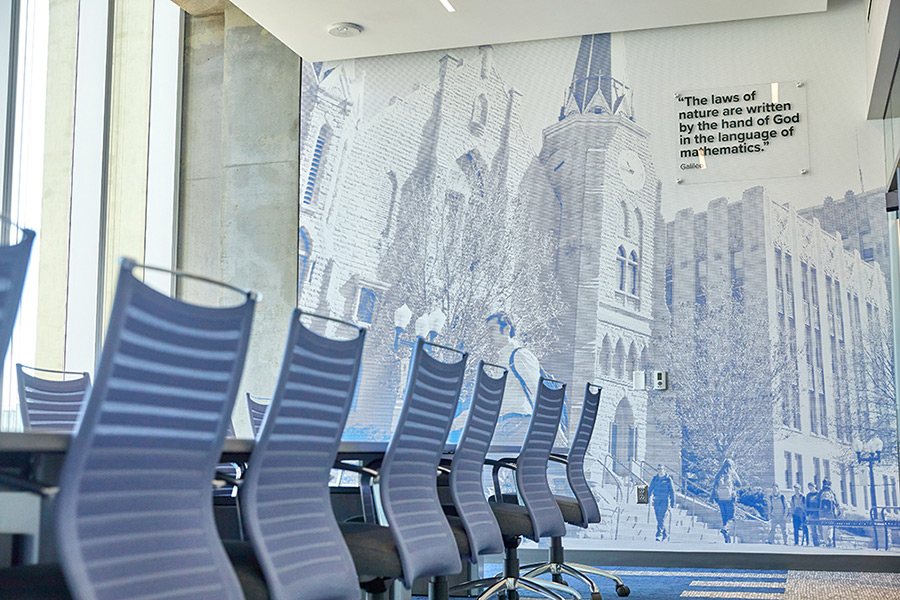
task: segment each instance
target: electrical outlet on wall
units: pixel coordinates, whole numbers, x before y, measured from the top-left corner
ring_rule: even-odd
[[[649,486],[645,485],[638,485],[636,489],[637,489],[637,504],[649,504]]]
[[[633,390],[638,391],[642,391],[647,389],[646,372],[644,371],[633,371]]]

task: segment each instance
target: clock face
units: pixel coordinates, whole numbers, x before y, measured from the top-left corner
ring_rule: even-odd
[[[644,186],[646,174],[643,162],[636,152],[629,150],[625,150],[619,154],[617,164],[621,178],[626,186],[630,189],[634,191],[640,190]]]

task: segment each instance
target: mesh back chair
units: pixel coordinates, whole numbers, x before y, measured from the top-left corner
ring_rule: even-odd
[[[376,503],[388,527],[365,523],[342,523],[341,527],[356,565],[364,590],[378,594],[385,593],[388,579],[400,580],[408,589],[420,576],[433,578],[460,573],[462,566],[459,549],[465,532],[452,530],[444,514],[438,495],[436,475],[450,429],[464,378],[467,353],[432,343],[419,338],[414,349],[402,410],[376,479]],[[425,348],[430,346],[461,354],[459,361],[447,363],[429,355]]]
[[[24,285],[25,277],[35,235],[34,231],[27,229],[20,229],[22,239],[16,244],[12,245],[0,246],[0,347],[0,366],[4,361],[11,337]]]
[[[226,309],[187,304],[154,291],[133,276],[134,262],[122,262],[105,344],[79,426],[63,466],[56,503],[57,545],[66,582],[73,598],[104,600],[155,598],[202,600],[243,599],[240,584],[216,533],[209,491],[244,365],[255,299],[248,291],[242,304]],[[0,597],[33,598],[65,597],[45,589],[49,580],[44,566],[44,578],[32,578],[18,588],[0,575]]]
[[[464,557],[475,563],[479,555],[502,553],[504,549],[502,535],[492,510],[484,495],[483,482],[483,468],[497,422],[504,393],[508,372],[506,368],[499,367],[503,372],[499,378],[491,377],[484,368],[489,364],[480,361],[474,391],[467,419],[454,453],[450,468],[449,483],[452,500],[457,513],[461,519],[468,539],[469,555]]]
[[[599,507],[586,479],[584,471],[584,459],[594,430],[602,388],[589,383],[586,385],[582,410],[576,433],[566,456],[558,455],[551,455],[551,460],[565,464],[568,483],[574,494],[574,498],[555,496],[566,523],[585,528],[590,524],[601,522]],[[588,585],[593,600],[599,600],[601,596],[598,586],[584,573],[589,573],[606,577],[613,580],[616,585],[616,591],[619,596],[629,596],[630,590],[619,577],[609,572],[585,565],[565,562],[562,537],[555,536],[551,538],[549,562],[523,566],[526,577],[534,577],[549,572],[554,582],[564,584],[563,574],[579,579]]]
[[[21,417],[24,430],[71,432],[74,428],[85,397],[91,385],[90,375],[86,372],[61,371],[31,367],[16,363],[16,369]],[[25,370],[54,374],[63,378],[49,379],[26,373]],[[68,375],[74,378],[65,379]]]
[[[246,395],[246,401],[248,410],[248,414],[254,438],[257,438],[269,405],[268,403],[259,402],[264,398],[254,397],[248,392]]]
[[[403,581],[409,589],[416,578],[454,574],[461,572],[462,566],[454,535],[447,522],[437,494],[436,475],[462,387],[467,359],[466,352],[456,363],[446,363],[428,354],[425,349],[430,344],[421,338],[417,341],[400,418],[385,455],[380,472],[379,500],[384,514],[396,540],[403,567]]]
[[[559,507],[551,491],[547,477],[547,467],[560,422],[565,395],[565,384],[541,376],[538,385],[538,392],[527,432],[518,457],[513,460],[485,461],[494,466],[495,500],[491,506],[503,537],[505,556],[503,572],[495,577],[465,583],[452,588],[451,593],[456,595],[470,589],[485,588],[479,599],[485,599],[497,593],[504,593],[507,600],[518,600],[518,589],[526,589],[553,600],[562,600],[561,592],[579,599],[579,593],[561,583],[536,579],[520,574],[517,548],[523,536],[538,542],[542,537],[557,537],[565,535],[565,524]],[[511,502],[504,502],[497,473],[500,468],[508,468],[515,471],[517,492],[524,505]]]
[[[265,577],[272,600],[305,599],[358,600],[360,596],[355,567],[335,518],[330,501],[329,474],[335,460],[357,383],[366,330],[347,324],[358,332],[351,340],[324,338],[300,323],[301,310],[294,310],[278,383],[264,420],[240,493],[244,518],[256,557]],[[241,560],[233,544],[225,544],[234,561]],[[331,318],[305,315],[314,318]]]

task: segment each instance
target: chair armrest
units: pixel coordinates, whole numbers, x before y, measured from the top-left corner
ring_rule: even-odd
[[[361,505],[364,521],[368,523],[378,523],[375,501],[375,492],[372,485],[378,480],[379,475],[379,471],[370,467],[353,464],[338,460],[334,463],[332,468],[334,469],[356,473],[360,475],[360,493]]]
[[[549,456],[549,460],[561,464],[568,465],[568,460],[567,456],[561,454],[551,453]]]
[[[485,459],[484,463],[492,466],[492,478],[494,489],[495,498],[499,501],[503,501],[502,489],[500,485],[499,476],[499,470],[505,468],[515,471],[517,467],[516,462],[518,458],[508,457],[498,459]]]
[[[49,497],[53,496],[57,493],[59,488],[55,486],[48,486],[39,482],[4,473],[0,473],[0,486],[8,487],[27,492],[33,493],[42,497]]]

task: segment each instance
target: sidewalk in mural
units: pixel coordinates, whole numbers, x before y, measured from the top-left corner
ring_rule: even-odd
[[[875,550],[872,538],[852,534],[844,530],[838,530],[835,547],[807,545],[793,546],[793,529],[788,525],[788,544],[782,544],[779,529],[775,544],[768,544],[769,526],[768,521],[739,520],[734,523],[736,542],[727,545],[720,531],[721,523],[718,509],[696,505],[690,510],[691,504],[680,497],[678,505],[670,511],[670,516],[665,520],[669,538],[663,542],[655,541],[656,521],[652,506],[632,503],[618,505],[618,516],[615,504],[604,500],[610,490],[601,489],[599,495],[603,522],[585,529],[570,526],[565,545],[570,549],[633,549],[652,550],[656,549],[696,551],[698,545],[709,551],[748,551],[796,553],[830,553],[834,554],[882,552],[885,550]],[[900,546],[896,534],[889,552],[900,553]]]

